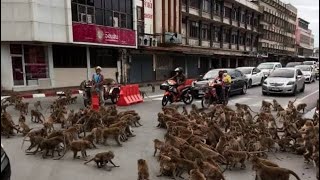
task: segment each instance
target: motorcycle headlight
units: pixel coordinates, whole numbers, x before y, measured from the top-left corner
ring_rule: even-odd
[[[293,81],[291,81],[286,84],[288,85],[294,85],[295,82]]]

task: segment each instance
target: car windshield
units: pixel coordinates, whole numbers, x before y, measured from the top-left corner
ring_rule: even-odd
[[[220,70],[218,69],[213,69],[215,70],[211,70],[206,73],[203,77],[203,79],[212,79],[218,76],[218,74]]]
[[[256,68],[261,69],[273,69],[274,65],[275,64],[261,64]]]
[[[287,64],[286,67],[293,67],[297,65],[300,65],[302,63],[298,62],[291,62]]]
[[[252,69],[250,68],[238,68],[239,72],[240,71],[244,74],[251,74]]]
[[[288,69],[277,69],[271,73],[269,77],[274,77],[289,78],[293,78],[294,76],[294,70]]]
[[[302,63],[305,65],[313,65],[314,64],[313,61],[306,61]]]
[[[296,68],[298,68],[302,71],[311,71],[311,67],[309,66],[296,66]]]

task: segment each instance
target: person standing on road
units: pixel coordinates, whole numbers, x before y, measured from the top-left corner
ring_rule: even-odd
[[[99,94],[100,102],[101,105],[104,105],[104,86],[103,88],[104,77],[101,73],[102,69],[100,66],[98,66],[94,69],[96,70],[96,74],[95,72],[92,77],[92,81],[94,86],[95,91]]]

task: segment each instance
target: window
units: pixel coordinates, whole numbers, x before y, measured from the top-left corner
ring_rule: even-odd
[[[117,57],[115,51],[107,48],[90,48],[90,67],[92,68],[98,66],[112,68],[116,68],[117,66]]]
[[[137,19],[142,21],[145,19],[143,18],[144,16],[142,7],[137,7]]]
[[[248,13],[246,18],[248,19],[246,20],[248,25],[251,25],[251,15],[252,14]]]
[[[229,43],[230,41],[230,31],[228,29],[224,29],[223,35],[223,39],[224,43]]]
[[[219,15],[220,17],[221,5],[219,1],[215,1],[214,4],[214,14]]]
[[[203,7],[202,8],[204,12],[210,12],[211,11],[211,7],[210,0],[203,0],[203,5],[202,3]]]
[[[238,13],[237,9],[234,8],[233,7],[232,12],[231,16],[232,14],[231,18],[234,20],[237,20],[237,13]]]
[[[182,0],[182,5],[186,5],[187,4],[187,0]]]
[[[198,38],[199,36],[199,24],[200,23],[191,21],[190,24],[190,35],[189,36],[193,38]]]
[[[209,25],[205,24],[202,25],[201,35],[203,40],[209,40],[210,36],[209,35]]]
[[[29,84],[28,81],[31,83],[30,81],[39,79],[40,78],[47,78],[48,76],[48,64],[45,55],[45,51],[43,46],[36,46],[24,45],[24,54],[25,70],[27,83]]]
[[[244,34],[240,32],[239,37],[239,42],[240,40],[239,44],[241,45],[244,45],[245,43],[244,38]]]
[[[246,45],[249,46],[250,46],[252,42],[251,41],[251,35],[247,35],[246,40]]]
[[[231,39],[231,43],[234,44],[238,43],[237,42],[237,40],[238,36],[236,31],[232,31]]]
[[[240,22],[244,23],[245,21],[245,12],[243,11],[241,11],[240,16]]]
[[[100,25],[118,27],[132,29],[132,16],[132,0],[73,0],[71,5],[72,11],[72,20],[77,22],[88,23],[94,23]]]
[[[213,26],[213,41],[215,42],[219,42],[220,40],[220,27],[215,26],[214,28]]]
[[[142,7],[137,7],[137,20],[138,18],[137,28],[138,34],[144,34],[144,16]]]
[[[224,7],[224,17],[229,18],[231,18],[231,9],[227,7]]]
[[[190,0],[190,7],[194,8],[199,9],[199,0]]]

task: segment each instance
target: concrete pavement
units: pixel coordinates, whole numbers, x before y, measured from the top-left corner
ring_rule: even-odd
[[[20,149],[23,137],[19,135],[11,138],[1,137],[2,143],[10,159],[12,168],[12,180],[18,180],[22,179],[27,180],[85,180],[90,179],[94,180],[103,179],[129,180],[137,178],[137,160],[143,158],[147,160],[149,167],[150,179],[158,179],[162,180],[171,178],[164,177],[160,178],[156,177],[159,172],[159,164],[153,154],[153,144],[152,140],[156,138],[163,140],[164,130],[156,128],[157,122],[157,114],[161,109],[161,102],[156,98],[146,98],[144,103],[126,107],[119,107],[119,110],[135,109],[140,115],[143,126],[138,128],[133,128],[136,137],[132,137],[128,141],[123,143],[123,147],[119,147],[111,139],[108,146],[98,145],[98,149],[92,149],[87,152],[90,157],[99,152],[111,150],[115,153],[114,163],[121,166],[118,168],[113,168],[110,172],[102,169],[98,169],[94,163],[90,163],[86,165],[83,164],[84,160],[72,160],[72,152],[68,152],[63,159],[56,161],[49,159],[42,159],[40,154],[33,156],[29,156],[25,155],[24,150],[29,143],[27,141],[23,150]],[[281,166],[295,171],[302,180],[315,180],[315,170],[311,164],[305,164],[302,157],[286,153],[276,153],[277,159],[274,154],[269,154],[269,158],[277,163]],[[295,98],[290,96],[284,97],[280,96],[274,97],[261,95],[261,86],[248,89],[247,95],[239,95],[231,97],[231,107],[234,102],[245,103],[251,106],[255,112],[260,108],[261,100],[276,98],[283,106],[287,104],[288,100],[292,100]],[[307,84],[305,93],[298,94],[297,97],[300,102],[307,102],[309,110],[313,108],[319,95],[315,91],[319,89],[319,84],[317,80],[317,83]],[[254,173],[251,169],[250,163],[247,163],[247,168],[244,170],[236,169],[232,171],[226,171],[225,176],[227,180],[254,180]],[[43,112],[55,98],[50,97],[35,99],[24,100],[31,103],[41,99],[44,108]],[[76,111],[83,106],[82,98],[78,95],[77,104],[69,105],[68,109],[75,109]],[[17,123],[19,114],[11,108],[8,108],[8,112],[12,115],[15,122]],[[40,125],[30,123],[30,117],[28,114],[27,122],[32,127],[40,127]],[[152,94],[150,92],[150,96],[158,95],[156,93]],[[194,103],[200,105],[199,100]],[[45,116],[48,117],[48,111]]]

